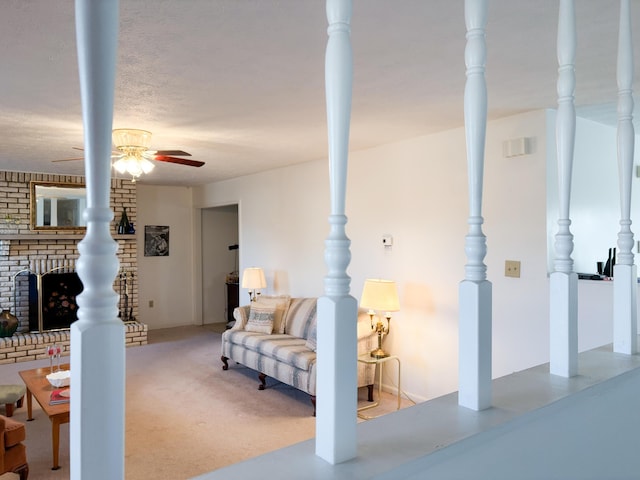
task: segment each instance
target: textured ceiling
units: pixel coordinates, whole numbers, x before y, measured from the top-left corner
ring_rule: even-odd
[[[140,181],[148,184],[196,185],[305,161],[327,158],[327,142],[324,85],[324,58],[327,39],[325,5],[322,0],[121,0],[119,50],[114,118],[114,128],[141,128],[153,131],[152,149],[184,149],[206,164],[202,169],[156,162],[156,169]],[[354,80],[350,149],[355,150],[462,126],[463,113],[465,25],[463,1],[439,0],[355,0],[352,23],[352,41],[354,53]],[[74,2],[67,0],[3,0],[0,21],[0,168],[10,170],[83,174],[83,161],[54,163],[50,160],[79,156],[72,148],[82,146],[83,139],[75,41]],[[555,108],[557,69],[556,51],[557,1],[496,0],[489,2],[487,76],[490,119],[534,109]],[[580,0],[576,2],[578,33],[576,104],[580,115],[615,123],[618,2],[613,0]],[[632,2],[636,58],[640,50],[640,2]],[[640,73],[636,67],[635,91],[640,93]]]

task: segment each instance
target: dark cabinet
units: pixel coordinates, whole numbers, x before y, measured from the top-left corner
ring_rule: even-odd
[[[235,308],[239,306],[239,283],[234,283],[226,282],[226,291],[227,295],[226,300],[226,319],[228,326],[231,326],[234,321],[233,312]]]

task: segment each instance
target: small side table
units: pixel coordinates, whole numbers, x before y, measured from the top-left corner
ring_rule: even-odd
[[[361,413],[362,412],[377,407],[380,402],[382,390],[382,374],[383,366],[387,361],[394,360],[397,362],[398,372],[397,401],[397,410],[399,410],[401,406],[401,366],[400,359],[394,355],[382,358],[377,358],[371,357],[369,353],[358,355],[358,362],[368,364],[373,364],[377,366],[379,375],[378,382],[378,400],[372,404],[361,407],[357,409],[358,417],[365,419],[377,418],[374,416],[367,416]]]

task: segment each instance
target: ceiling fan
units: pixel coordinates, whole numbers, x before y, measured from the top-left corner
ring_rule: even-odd
[[[205,162],[178,157],[190,156],[192,155],[181,150],[150,150],[152,132],[139,129],[114,129],[112,133],[113,143],[115,150],[112,156],[114,160],[112,165],[119,173],[130,173],[134,182],[142,173],[148,173],[155,167],[151,160],[172,163],[200,168]],[[82,160],[83,156],[69,159],[52,160],[56,162]],[[79,150],[84,150],[78,147],[72,147]]]

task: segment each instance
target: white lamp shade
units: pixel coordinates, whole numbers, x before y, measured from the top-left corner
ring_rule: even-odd
[[[113,167],[120,173],[128,173],[135,177],[139,176],[143,173],[150,173],[154,168],[154,164],[145,158],[134,155],[127,155],[114,162]]]
[[[242,282],[242,288],[251,289],[261,289],[267,287],[265,276],[262,268],[258,267],[250,267],[244,269],[243,273]]]
[[[395,282],[391,280],[375,279],[367,279],[365,282],[360,302],[360,307],[372,310],[387,312],[399,311],[399,301]]]
[[[139,158],[139,163],[142,170],[145,174],[149,173],[154,169],[155,165],[150,161],[145,158],[141,158],[140,160]]]
[[[120,173],[125,173],[127,169],[127,162],[124,158],[120,158],[113,164],[114,168]]]

